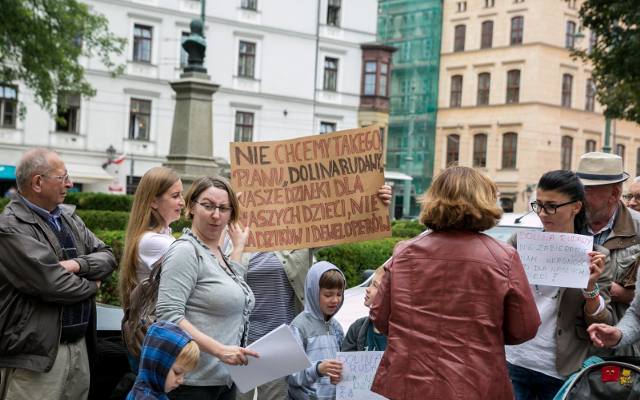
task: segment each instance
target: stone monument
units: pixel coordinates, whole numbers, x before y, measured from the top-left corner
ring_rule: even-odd
[[[201,0],[201,20],[195,19],[190,23],[191,33],[183,42],[182,46],[188,54],[188,64],[184,68],[179,80],[170,83],[176,94],[176,99],[170,149],[165,166],[172,168],[180,175],[185,187],[198,178],[207,175],[216,175],[221,171],[213,157],[212,104],[212,97],[219,87],[211,81],[204,66],[204,61],[206,50],[206,41],[204,35],[204,20],[205,0]]]

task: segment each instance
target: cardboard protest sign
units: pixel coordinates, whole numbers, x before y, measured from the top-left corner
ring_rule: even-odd
[[[576,288],[587,288],[589,276],[589,257],[587,253],[593,249],[593,237],[575,234],[533,231],[527,231],[517,233],[517,250],[522,261],[530,284],[534,284],[561,287]]]
[[[366,400],[385,399],[385,397],[370,391],[378,366],[384,352],[380,351],[360,351],[358,352],[338,352],[337,357],[343,364],[342,380],[338,384],[336,388],[336,400]]]
[[[230,151],[232,187],[240,194],[240,219],[243,225],[250,225],[250,235],[245,251],[260,251],[317,247],[364,240],[370,240],[390,236],[390,227],[388,209],[377,197],[377,191],[384,182],[383,146],[378,125],[369,127],[282,141],[232,143]]]

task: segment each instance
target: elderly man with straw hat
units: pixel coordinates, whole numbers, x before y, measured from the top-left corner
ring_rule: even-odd
[[[615,323],[621,319],[633,299],[636,280],[636,265],[637,259],[640,254],[640,213],[626,207],[621,200],[622,190],[622,183],[630,177],[624,172],[622,158],[616,155],[599,152],[591,152],[582,155],[576,172],[585,187],[590,233],[594,235],[594,242],[609,249],[614,278],[610,289]],[[640,346],[618,351],[627,355],[640,356]]]

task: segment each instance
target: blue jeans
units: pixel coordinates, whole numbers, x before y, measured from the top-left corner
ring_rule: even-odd
[[[507,363],[508,372],[513,386],[515,398],[517,400],[552,400],[563,385],[564,381],[544,374],[539,372]]]

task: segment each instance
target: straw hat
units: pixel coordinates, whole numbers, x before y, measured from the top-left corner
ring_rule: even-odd
[[[611,184],[622,182],[629,178],[629,174],[623,171],[623,162],[620,156],[612,154],[600,152],[590,152],[581,156],[576,174],[585,186],[593,186]]]

